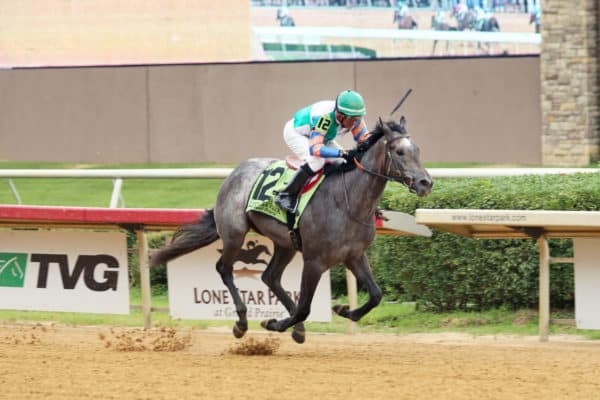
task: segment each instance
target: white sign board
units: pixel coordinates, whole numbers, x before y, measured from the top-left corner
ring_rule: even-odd
[[[168,264],[168,288],[170,313],[173,318],[208,320],[237,320],[234,302],[215,267],[222,248],[222,240],[211,245],[174,260]],[[249,235],[234,265],[234,281],[247,308],[247,316],[248,320],[279,319],[289,317],[288,312],[261,280],[261,275],[271,258],[273,251],[271,243],[265,238]],[[331,292],[329,270],[322,275],[313,300],[308,321],[331,321]],[[303,264],[301,254],[298,252],[286,269],[282,277],[282,285],[296,303],[298,299]]]
[[[600,308],[598,305],[600,297],[600,262],[598,258],[598,250],[600,247],[600,239],[594,238],[577,238],[573,239],[574,247],[575,303],[575,313],[576,325],[578,329],[600,329]]]
[[[0,309],[123,314],[129,314],[129,292],[126,241],[125,234],[120,232],[48,231],[5,230],[0,232]]]

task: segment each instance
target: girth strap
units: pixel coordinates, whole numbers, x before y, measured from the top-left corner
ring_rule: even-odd
[[[296,250],[301,251],[302,249],[302,243],[300,235],[299,230],[294,228],[296,218],[296,214],[288,211],[286,213],[287,219],[287,223],[288,231],[291,240]]]

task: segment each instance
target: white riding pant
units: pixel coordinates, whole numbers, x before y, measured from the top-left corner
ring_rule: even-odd
[[[324,166],[326,159],[316,156],[310,155],[310,149],[309,138],[294,128],[294,120],[292,119],[286,123],[283,133],[284,139],[288,146],[296,156],[307,163],[313,172],[317,172]],[[340,145],[333,140],[325,146],[337,149],[343,149]],[[343,159],[334,158],[330,160],[340,161]]]

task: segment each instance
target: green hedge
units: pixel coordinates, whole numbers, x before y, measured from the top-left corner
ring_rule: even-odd
[[[127,235],[128,251],[129,277],[130,286],[135,287],[140,287],[139,261],[137,246],[137,242],[136,235],[129,231]],[[159,265],[150,269],[150,282],[153,293],[167,293],[167,269],[166,265]],[[154,233],[147,236],[148,248],[152,250],[162,248],[170,238],[171,234],[169,233]]]
[[[440,311],[507,307],[513,309],[536,306],[538,301],[538,251],[534,239],[491,240],[475,240],[434,230],[433,238],[379,236],[369,250],[370,260],[377,280],[388,299],[414,300],[432,309]],[[437,179],[432,194],[424,198],[418,198],[398,184],[389,184],[381,201],[382,208],[413,214],[417,208],[560,210],[577,210],[596,211],[600,209],[600,177],[596,174],[577,174],[494,178],[488,179]],[[574,290],[572,265],[568,264],[552,264],[551,269],[551,306],[559,308],[573,307]],[[572,257],[572,241],[568,239],[551,239],[550,246],[552,257]],[[334,295],[345,293],[345,286],[340,280],[344,274],[332,273]]]

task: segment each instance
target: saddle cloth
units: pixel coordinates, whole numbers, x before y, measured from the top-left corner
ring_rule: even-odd
[[[282,210],[274,201],[276,194],[284,188],[293,176],[296,168],[290,168],[287,161],[280,160],[275,162],[266,168],[258,177],[251,192],[245,212],[252,211],[258,212],[272,217],[285,224],[287,223],[287,216],[286,211]],[[301,192],[294,225],[295,230],[297,228],[301,215],[324,178],[323,172],[320,171],[305,184]],[[289,165],[294,165],[293,162]]]

